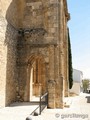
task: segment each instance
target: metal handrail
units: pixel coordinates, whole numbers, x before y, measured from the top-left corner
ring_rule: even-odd
[[[42,114],[41,113],[46,106],[47,106],[48,102],[48,93],[43,94],[45,95],[40,96],[40,113],[38,114]],[[45,98],[45,101],[42,102],[43,98]],[[43,103],[44,103],[45,104],[43,104]],[[42,107],[43,106],[43,109]]]
[[[47,93],[45,93],[45,94],[41,96],[41,99],[47,95],[49,94]]]
[[[40,102],[39,102],[39,106],[30,115],[34,115],[35,113],[41,115],[41,112],[43,111],[44,108],[47,106],[48,103],[48,93],[46,93],[44,95],[40,96]],[[39,113],[36,112],[39,109]],[[43,99],[44,99],[44,100]],[[43,100],[43,101],[42,101]]]
[[[29,115],[34,115],[34,114],[40,106],[39,106]]]

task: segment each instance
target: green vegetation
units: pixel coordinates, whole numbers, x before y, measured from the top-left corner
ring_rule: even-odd
[[[73,77],[72,73],[73,73],[72,63],[72,59],[71,46],[69,32],[69,28],[68,30],[68,66],[69,78],[69,89],[71,89],[73,85]]]
[[[82,84],[84,92],[86,92],[89,86],[89,82],[90,80],[88,79],[84,79],[82,82]]]

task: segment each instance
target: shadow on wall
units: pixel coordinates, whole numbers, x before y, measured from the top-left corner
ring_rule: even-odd
[[[7,49],[6,58],[7,63],[6,68],[6,91],[5,102],[5,106],[9,105],[11,103],[16,100],[16,85],[17,75],[16,62],[16,58],[17,52],[16,54],[17,50],[16,48],[17,42],[17,35],[18,31],[10,24],[13,24],[14,22],[12,23],[13,19],[14,19],[15,16],[16,18],[15,13],[16,10],[15,5],[15,0],[13,0],[8,8],[8,10],[6,12],[7,25],[6,26],[5,41],[5,45]],[[8,21],[11,20],[12,20],[12,21]]]

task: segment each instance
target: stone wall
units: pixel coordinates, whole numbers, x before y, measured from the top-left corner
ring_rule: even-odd
[[[18,100],[22,101],[26,101],[30,100],[28,99],[30,92],[30,72],[28,75],[29,70],[32,65],[32,60],[36,61],[38,60],[40,68],[38,74],[36,73],[38,78],[41,78],[45,80],[46,81],[42,82],[45,87],[43,87],[43,91],[47,90],[49,94],[48,97],[48,107],[53,108],[61,108],[65,107],[63,102],[64,96],[68,90],[68,83],[67,81],[68,77],[67,64],[68,60],[67,55],[68,54],[67,47],[68,49],[67,42],[67,28],[68,12],[67,7],[66,0],[59,0],[61,1],[55,0],[10,0],[4,1],[6,0],[1,0],[2,8],[2,12],[3,18],[1,15],[0,18],[0,40],[1,38],[0,45],[0,71],[2,74],[0,80],[1,90],[0,88],[1,102],[3,102],[3,106],[7,105],[14,101]],[[44,73],[42,77],[40,72]],[[40,60],[44,62],[40,63]],[[7,23],[5,20],[6,17]]]
[[[9,104],[13,101],[15,101],[16,92],[15,83],[17,75],[16,74],[16,68],[15,70],[16,66],[16,45],[17,41],[16,36],[17,33],[12,26],[7,23],[4,17],[0,14],[0,106],[5,106]]]
[[[33,28],[43,27],[43,11],[42,0],[33,1],[31,0],[30,1],[26,0],[26,1],[23,14],[23,27],[26,28],[32,28],[35,27]]]
[[[5,46],[5,36],[6,26],[6,22],[4,18],[2,16],[0,11],[0,106],[5,106],[5,92],[6,88],[5,90],[6,82],[6,71],[7,57],[7,46]]]
[[[7,47],[7,57],[6,72],[6,96],[5,101],[6,99],[6,105],[7,105],[16,100],[16,88],[17,74],[16,64],[17,52],[16,46],[17,44],[17,31],[9,24],[7,24],[6,31],[5,36],[6,34],[5,39],[5,44]]]

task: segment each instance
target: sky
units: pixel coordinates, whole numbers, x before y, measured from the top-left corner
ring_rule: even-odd
[[[72,64],[74,69],[77,69],[83,72],[83,78],[89,78],[90,80],[90,0],[67,0],[68,8],[68,13],[69,11],[71,18],[69,22],[68,20],[68,24],[70,33],[71,46],[72,50]]]

